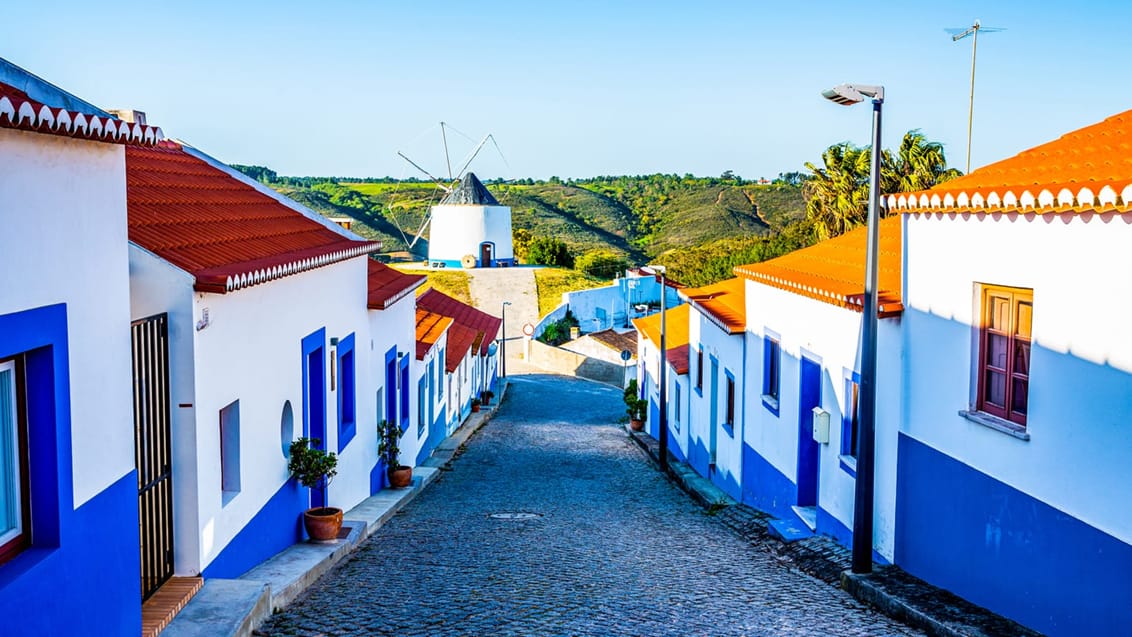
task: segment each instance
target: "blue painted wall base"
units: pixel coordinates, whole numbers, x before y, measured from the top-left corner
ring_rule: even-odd
[[[30,548],[0,567],[0,635],[139,635],[141,631],[141,596],[138,524],[138,493],[136,473],[132,471],[77,509],[63,512],[62,536],[58,547]]]
[[[202,575],[207,578],[235,578],[288,547],[303,540],[302,512],[308,508],[309,498],[309,489],[303,487],[294,479],[289,479],[204,569]]]
[[[741,477],[741,501],[758,509],[784,519],[795,517],[792,508],[797,502],[797,488],[795,484],[766,460],[751,447],[743,443],[743,473]]]
[[[1048,635],[1129,635],[1132,625],[1132,546],[905,435],[900,433],[896,519],[896,563],[911,574]]]

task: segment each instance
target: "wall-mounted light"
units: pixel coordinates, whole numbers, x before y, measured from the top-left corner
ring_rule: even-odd
[[[336,382],[336,360],[337,358],[336,351],[339,341],[338,337],[331,337],[329,343],[332,350],[330,358],[330,390],[335,392]]]

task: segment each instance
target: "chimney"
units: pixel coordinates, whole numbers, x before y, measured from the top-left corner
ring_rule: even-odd
[[[108,112],[123,121],[130,123],[134,123],[142,125],[146,125],[146,116],[144,112],[130,109],[111,109]]]

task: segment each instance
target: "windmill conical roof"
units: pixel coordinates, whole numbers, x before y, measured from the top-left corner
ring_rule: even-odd
[[[458,187],[448,194],[441,200],[440,204],[485,205],[499,205],[497,201],[478,178],[470,172],[464,175]]]

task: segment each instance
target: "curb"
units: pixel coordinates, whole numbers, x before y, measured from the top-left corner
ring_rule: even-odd
[[[717,513],[720,521],[752,545],[768,550],[801,571],[844,591],[856,599],[873,607],[883,614],[934,637],[990,637],[1001,635],[1024,637],[1042,637],[1035,632],[946,591],[911,576],[896,566],[874,564],[873,573],[862,575],[848,571],[849,550],[827,536],[814,535],[809,538],[787,543],[774,536],[769,527],[777,518],[735,501],[685,463],[669,455],[670,478],[710,513]],[[626,425],[627,434],[653,462],[659,465],[659,443],[646,433],[633,431]]]

